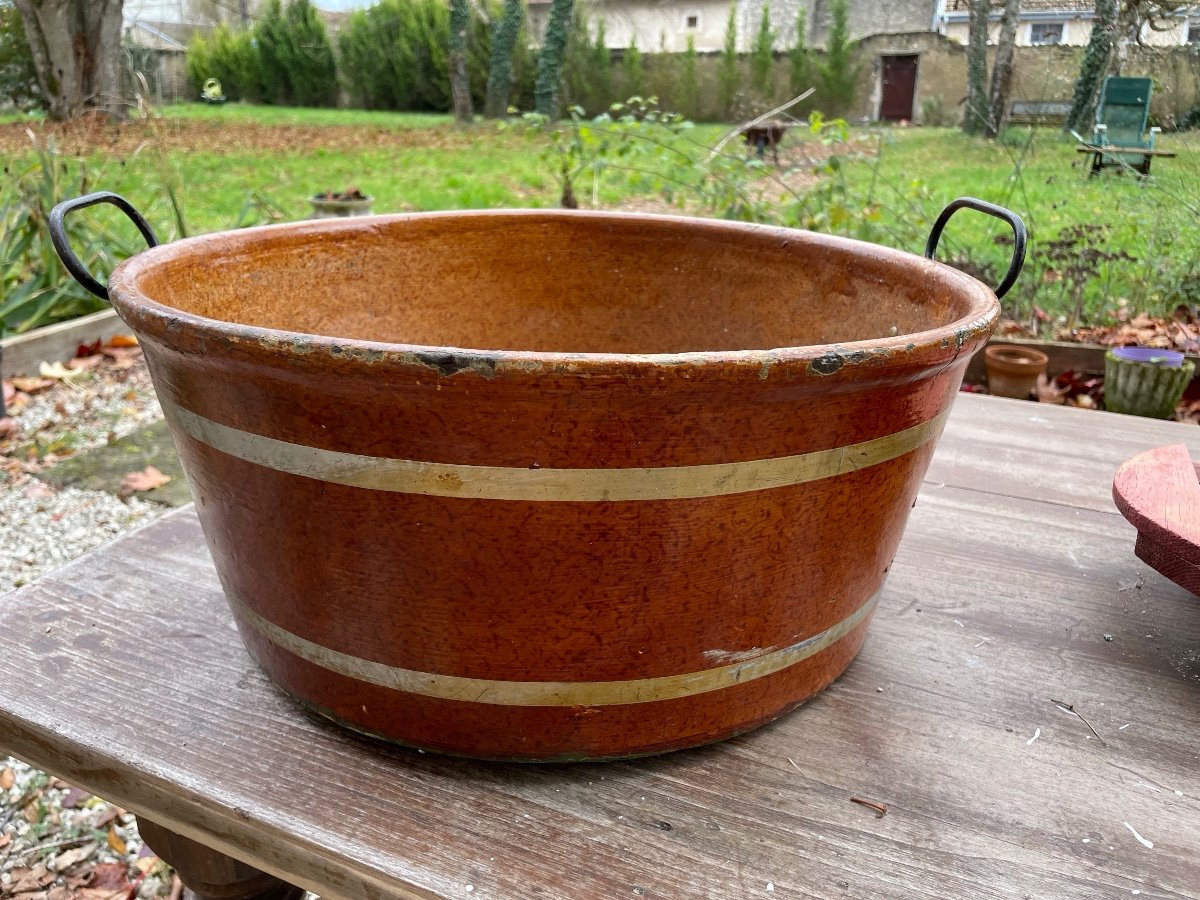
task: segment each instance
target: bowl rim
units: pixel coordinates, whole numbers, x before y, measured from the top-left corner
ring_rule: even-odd
[[[370,366],[436,368],[445,375],[471,369],[491,376],[509,371],[586,375],[621,373],[623,377],[700,367],[727,366],[764,373],[775,368],[825,376],[865,364],[923,370],[949,364],[978,350],[989,338],[999,318],[1000,304],[990,287],[949,265],[885,245],[798,229],[700,217],[582,210],[498,209],[402,213],[281,223],[188,237],[143,251],[118,264],[109,278],[111,303],[136,334],[175,350],[209,353],[213,338],[243,349],[264,363],[284,352],[348,361],[357,360]],[[231,240],[244,247],[286,232],[297,240],[335,233],[370,232],[405,221],[445,219],[486,221],[520,217],[551,222],[583,218],[620,224],[642,221],[700,231],[713,236],[751,234],[871,257],[894,264],[917,267],[921,277],[938,281],[968,298],[967,314],[933,329],[854,341],[742,350],[708,350],[647,354],[496,349],[375,341],[242,324],[195,314],[153,300],[140,289],[139,282],[159,266],[198,252],[229,253]]]

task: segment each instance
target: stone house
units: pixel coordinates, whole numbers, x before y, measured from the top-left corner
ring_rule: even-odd
[[[1087,46],[1091,33],[1095,4],[1090,0],[1022,0],[1017,35],[1017,46]],[[1200,3],[1189,11],[1142,27],[1139,41],[1149,46],[1169,47],[1200,44]],[[968,39],[968,0],[944,0],[934,28],[959,43],[966,44]],[[998,42],[1000,13],[997,9],[990,18],[989,44]]]
[[[607,46],[617,50],[635,45],[643,51],[683,52],[691,36],[699,53],[721,51],[731,6],[736,10],[739,52],[749,51],[765,5],[768,9],[779,51],[795,45],[797,16],[803,9],[807,24],[806,44],[823,48],[831,20],[830,0],[659,0],[590,0],[581,6],[591,21],[604,21]],[[891,0],[885,3],[868,0],[849,0],[848,24],[852,41],[880,33],[928,32],[935,30],[940,4],[934,0]],[[530,31],[538,41],[544,32],[551,0],[529,0]]]

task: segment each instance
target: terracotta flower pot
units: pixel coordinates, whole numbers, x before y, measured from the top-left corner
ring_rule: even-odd
[[[119,266],[110,280],[113,303],[138,335],[188,475],[220,579],[248,648],[281,687],[313,709],[353,728],[423,748],[484,757],[543,760],[619,757],[693,746],[762,725],[812,696],[840,674],[859,650],[920,482],[969,360],[994,328],[999,308],[992,290],[951,268],[898,251],[802,232],[703,220],[566,212],[461,212],[289,224],[193,238],[145,252]]]
[[[985,350],[988,389],[989,393],[998,396],[1019,399],[1028,399],[1036,386],[1038,377],[1046,373],[1049,357],[1043,352],[1035,349],[1010,345],[997,344],[988,346]]]

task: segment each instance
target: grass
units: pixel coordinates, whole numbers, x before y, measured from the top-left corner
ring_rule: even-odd
[[[120,191],[144,211],[165,238],[175,237],[166,186],[175,185],[191,234],[308,215],[307,197],[319,191],[355,186],[376,198],[375,211],[554,206],[558,188],[538,149],[519,129],[500,130],[492,122],[458,128],[444,115],[346,110],[189,104],[165,108],[150,128],[157,141],[147,145],[144,124],[134,123],[117,132],[101,130],[81,144],[60,132],[59,149],[89,169],[88,186]],[[830,222],[829,228],[853,235],[856,218],[873,217],[882,223],[875,238],[918,253],[933,217],[952,198],[967,194],[1009,206],[1025,218],[1033,237],[1031,262],[1008,308],[1016,316],[1104,318],[1123,300],[1129,307],[1162,313],[1178,302],[1200,303],[1200,142],[1186,136],[1163,136],[1163,145],[1180,153],[1179,159],[1156,160],[1153,180],[1110,173],[1090,179],[1072,141],[1053,131],[1011,130],[1001,143],[968,138],[952,128],[855,130],[854,143],[868,152],[850,157],[834,176],[843,183],[848,222]],[[1005,267],[1009,248],[993,240],[1003,226],[977,215],[962,212],[950,225],[940,256],[969,261],[986,279]],[[611,171],[600,182],[600,206],[619,207],[647,189],[631,179]],[[7,155],[14,171],[35,158],[21,149],[27,118],[9,117],[0,134],[15,151]],[[1049,259],[1046,251],[1080,225],[1089,230]],[[723,128],[707,125],[692,132],[695,138],[713,143]],[[591,181],[577,188],[581,201],[591,202]],[[0,184],[0,208],[6,203],[8,187]],[[1103,259],[1119,252],[1129,258]]]
[[[920,177],[927,209],[937,210],[957,196],[969,195],[1010,207],[1024,218],[1031,235],[1030,263],[1019,295],[1027,308],[1013,312],[1031,313],[1035,303],[1061,317],[1079,311],[1092,320],[1111,315],[1120,300],[1133,309],[1167,313],[1178,303],[1200,304],[1200,140],[1189,134],[1162,136],[1159,147],[1177,151],[1178,158],[1155,160],[1151,180],[1111,170],[1090,178],[1085,154],[1076,153],[1076,141],[1053,130],[1036,131],[1012,128],[1001,142],[985,142],[948,129],[891,130],[885,135],[877,161],[861,161],[850,176],[860,183],[874,176],[894,190]],[[948,229],[977,261],[1002,270],[1009,248],[993,243],[994,222],[960,214]]]

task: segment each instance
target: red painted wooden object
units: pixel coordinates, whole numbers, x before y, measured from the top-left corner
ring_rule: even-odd
[[[1191,592],[1200,594],[1200,468],[1193,464],[1184,443],[1157,448],[1131,458],[1117,470],[1113,484],[1113,498],[1120,511],[1139,531],[1134,551],[1138,557],[1165,576]]]
[[[821,690],[853,660],[965,365],[994,327],[999,307],[990,289],[947,266],[867,244],[787,230],[700,220],[578,213],[441,213],[299,224],[193,238],[155,249],[126,262],[109,280],[115,306],[139,336],[186,469],[218,571],[248,646],[279,685],[313,709],[354,728],[417,746],[476,756],[528,759],[600,758],[663,751],[715,740],[767,722]]]

